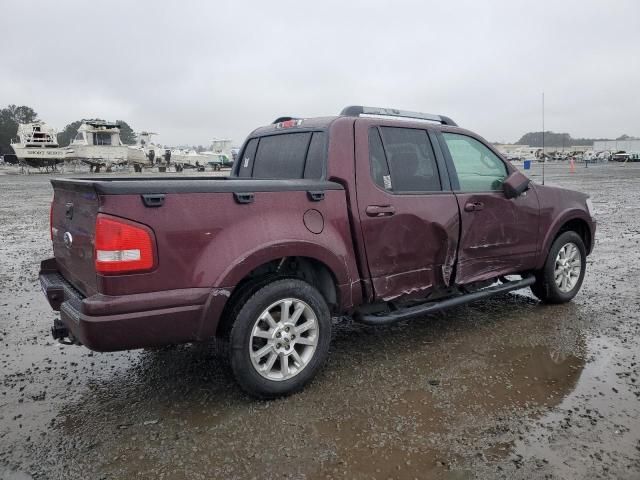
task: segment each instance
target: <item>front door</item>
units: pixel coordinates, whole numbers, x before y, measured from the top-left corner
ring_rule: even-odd
[[[422,126],[401,128],[385,124],[384,120],[359,119],[356,123],[356,176],[358,209],[368,267],[376,300],[387,301],[402,297],[424,297],[436,287],[449,284],[457,247],[459,227],[458,206],[446,175],[444,159],[439,149],[436,157],[428,131]]]
[[[507,164],[478,139],[462,134],[445,132],[441,135],[449,155],[449,165],[453,164],[452,181],[460,209],[461,223],[461,234],[456,272],[456,283],[463,284],[494,278],[501,275],[523,272],[535,266],[538,233],[539,205],[535,190],[530,189],[517,198],[509,199],[503,194],[502,183],[510,171]]]

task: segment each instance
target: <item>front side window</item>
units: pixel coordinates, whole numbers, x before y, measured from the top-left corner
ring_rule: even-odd
[[[507,176],[507,169],[504,163],[488,148],[476,139],[464,135],[449,133],[442,133],[453,161],[459,181],[461,191],[474,192],[494,191],[502,189],[502,184]]]
[[[441,185],[435,158],[427,132],[419,129],[395,127],[381,127],[378,129],[371,129],[369,138],[370,158],[374,180],[379,185],[386,190],[390,190],[396,193],[411,192],[432,192],[441,190]]]

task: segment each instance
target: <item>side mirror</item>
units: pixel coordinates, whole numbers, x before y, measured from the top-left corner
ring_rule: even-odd
[[[503,190],[506,197],[510,199],[515,198],[519,196],[529,188],[530,179],[520,172],[516,171],[511,174],[507,177],[503,183]]]

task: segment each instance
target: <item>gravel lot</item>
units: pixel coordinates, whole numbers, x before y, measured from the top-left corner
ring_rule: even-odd
[[[596,249],[590,259],[583,289],[573,302],[559,306],[541,306],[526,290],[391,327],[367,327],[344,320],[337,323],[328,365],[304,392],[282,400],[261,403],[243,395],[210,345],[187,345],[161,350],[94,354],[83,347],[58,345],[48,334],[54,315],[41,293],[37,279],[39,261],[51,255],[48,227],[49,204],[52,193],[47,175],[17,175],[0,170],[0,479],[152,478],[156,479],[241,478],[617,478],[640,479],[640,297],[636,288],[640,277],[640,164],[580,166],[572,175],[566,165],[548,165],[546,182],[591,193],[599,220]],[[539,179],[538,165],[532,176]]]

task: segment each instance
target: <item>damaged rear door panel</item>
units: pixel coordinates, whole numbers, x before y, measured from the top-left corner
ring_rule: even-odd
[[[459,218],[456,198],[450,188],[442,157],[436,157],[428,131],[423,124],[399,128],[381,121],[363,120],[356,122],[356,174],[359,215],[371,279],[376,300],[387,301],[402,297],[418,297],[427,295],[435,288],[449,285],[458,242]]]

